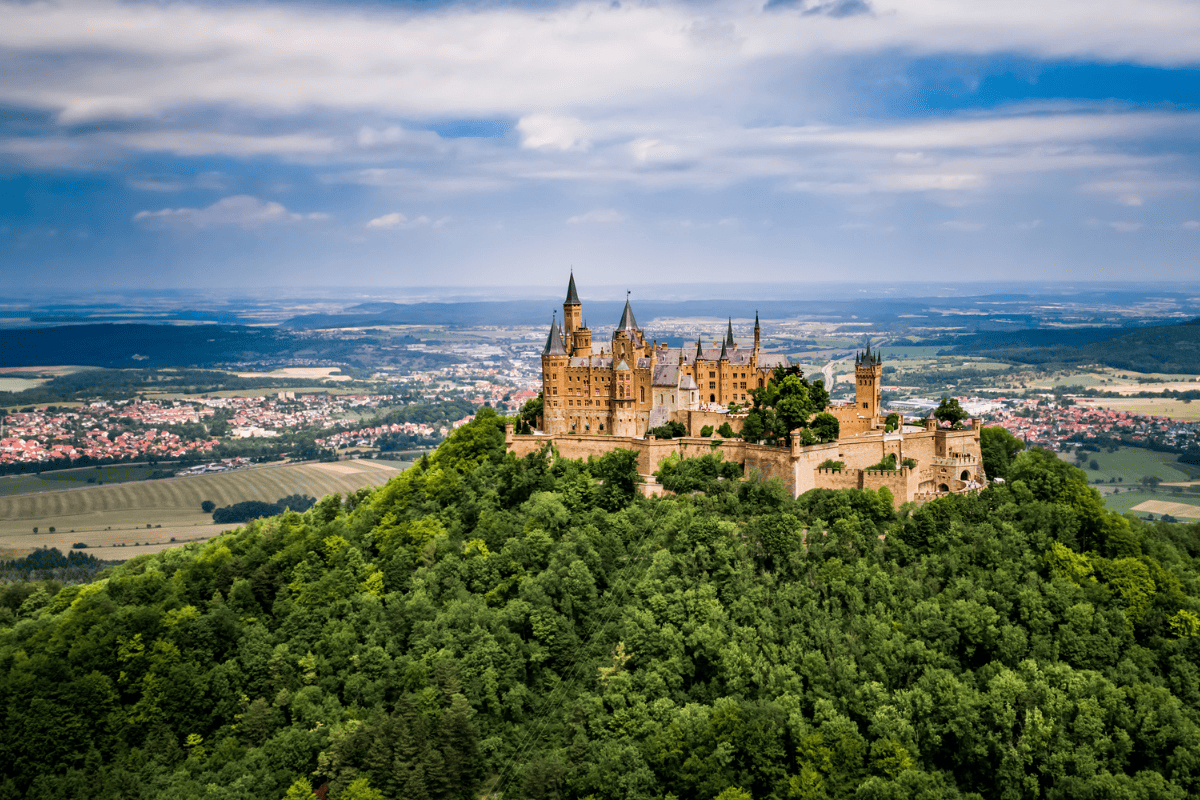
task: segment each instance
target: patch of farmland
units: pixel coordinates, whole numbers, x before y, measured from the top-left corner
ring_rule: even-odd
[[[1155,451],[1143,448],[1121,446],[1114,452],[1088,452],[1083,464],[1090,484],[1099,480],[1106,484],[1117,485],[1124,489],[1136,486],[1144,476],[1156,476],[1163,482],[1186,481],[1189,476],[1179,465],[1174,454]],[[1074,463],[1074,449],[1069,452],[1060,453],[1059,457]],[[1091,469],[1091,461],[1096,461],[1098,469]]]
[[[380,485],[408,465],[402,462],[351,461],[337,462],[338,472],[322,464],[277,465],[220,473],[0,497],[0,546],[11,547],[10,537],[21,536],[22,546],[39,546],[51,527],[77,541],[90,541],[83,534],[119,534],[111,541],[141,542],[175,528],[177,538],[201,536],[216,531],[210,515],[200,509],[202,501],[210,500],[219,507],[249,500],[272,502],[291,494],[304,494],[320,497],[336,492],[352,492],[366,485]]]
[[[1145,398],[1121,397],[1119,398],[1077,398],[1077,404],[1117,411],[1129,412],[1133,414],[1166,417],[1186,421],[1200,421],[1200,403],[1189,403],[1182,400],[1165,398]],[[1194,383],[1191,388],[1196,388]]]
[[[1175,517],[1184,517],[1194,519],[1200,519],[1200,506],[1176,502],[1157,500],[1147,500],[1135,506],[1131,510],[1138,512],[1144,512],[1161,515],[1168,514]]]

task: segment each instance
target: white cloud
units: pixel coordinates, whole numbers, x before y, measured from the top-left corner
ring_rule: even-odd
[[[1109,227],[1116,231],[1123,233],[1130,233],[1139,231],[1144,227],[1143,223],[1124,221],[1111,221],[1107,223]]]
[[[154,211],[143,210],[134,215],[133,221],[149,226],[161,227],[206,228],[216,226],[234,226],[250,229],[275,224],[305,221],[325,221],[330,216],[322,212],[303,214],[288,211],[283,205],[273,201],[264,201],[251,196],[239,195],[224,198],[205,208],[166,208]]]
[[[1190,220],[1183,223],[1181,227],[1185,230],[1200,230],[1200,221]]]
[[[939,223],[938,227],[944,230],[959,232],[977,232],[984,229],[985,226],[981,223],[975,222],[955,220],[950,220]]]
[[[567,224],[577,225],[580,224],[606,224],[619,223],[626,220],[626,216],[622,213],[614,209],[597,209],[582,214],[570,217],[566,220]]]
[[[529,149],[557,150],[562,151],[578,150],[582,151],[590,148],[591,144],[586,137],[586,126],[579,119],[548,114],[531,114],[520,119],[516,126],[522,137],[522,146]]]
[[[449,220],[445,217],[435,220],[426,215],[421,215],[412,219],[408,218],[405,214],[398,212],[393,212],[373,219],[366,223],[366,228],[374,230],[405,230],[420,227],[441,227]]]
[[[703,4],[579,2],[557,7],[449,7],[430,13],[339,5],[130,4],[113,0],[73,0],[69,3],[6,3],[0,47],[10,55],[10,67],[0,97],[10,103],[53,109],[64,122],[156,116],[169,109],[226,104],[291,113],[304,108],[373,109],[409,117],[504,113],[522,117],[540,109],[652,106],[666,97],[703,97],[712,87],[745,84],[762,63],[889,51],[913,54],[1006,52],[1051,59],[1094,59],[1169,66],[1194,64],[1200,20],[1190,0],[1110,0],[1100,9],[1085,0],[1061,0],[1051,8],[1034,0],[986,3],[955,0],[875,0],[875,14],[838,19],[785,12],[762,12],[762,3],[726,0]],[[49,53],[88,53],[85,69],[46,69],[40,59]]]

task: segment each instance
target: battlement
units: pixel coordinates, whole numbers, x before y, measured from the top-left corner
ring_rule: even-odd
[[[976,466],[980,464],[980,459],[972,455],[957,455],[952,457],[935,456],[931,459],[931,463],[935,466],[957,467],[962,466]]]

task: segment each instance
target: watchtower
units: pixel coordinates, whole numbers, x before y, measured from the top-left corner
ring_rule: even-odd
[[[878,352],[872,354],[869,342],[864,353],[859,353],[856,357],[855,365],[856,387],[856,404],[859,416],[873,418],[879,415],[881,411],[882,367],[881,357]]]

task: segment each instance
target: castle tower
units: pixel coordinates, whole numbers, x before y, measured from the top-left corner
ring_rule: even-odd
[[[620,320],[616,329],[613,334],[613,357],[614,363],[624,360],[632,365],[636,365],[637,359],[641,353],[639,352],[645,344],[641,329],[637,326],[628,297]]]
[[[565,372],[569,359],[558,324],[553,318],[542,354],[543,398],[543,430],[550,435],[566,431],[566,417],[563,400],[567,385]]]
[[[878,353],[872,354],[868,343],[865,354],[861,352],[856,358],[855,366],[856,384],[856,406],[860,417],[877,418],[881,413],[882,371],[881,358]]]
[[[754,354],[756,361],[760,349],[761,341],[761,334],[758,311],[756,311],[754,330]]]
[[[565,329],[564,333],[567,342],[571,343],[574,331],[582,327],[582,309],[572,272],[570,278],[565,301],[563,305]]]

